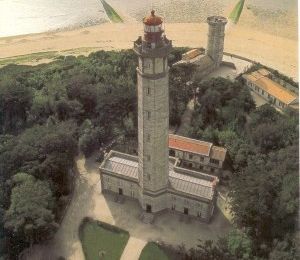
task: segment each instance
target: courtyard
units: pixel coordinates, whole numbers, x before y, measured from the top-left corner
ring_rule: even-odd
[[[184,244],[187,248],[196,247],[199,238],[203,240],[210,239],[215,239],[228,233],[231,229],[231,225],[221,212],[217,209],[211,223],[207,224],[198,221],[192,218],[182,218],[181,215],[167,212],[157,217],[152,225],[143,223],[140,219],[141,209],[137,201],[126,199],[122,204],[115,202],[113,195],[106,194],[102,195],[98,168],[100,164],[96,162],[96,155],[86,159],[82,156],[78,157],[76,162],[78,171],[73,197],[59,229],[52,240],[46,243],[34,246],[24,254],[24,258],[32,260],[45,259],[45,260],[56,259],[61,256],[67,259],[84,259],[84,257],[78,231],[82,220],[87,217],[113,225],[128,231],[130,235],[128,243],[126,246],[121,259],[125,260],[128,259],[132,260],[137,259],[142,249],[148,241],[162,241],[169,244],[176,245]],[[129,251],[127,247],[133,248]]]

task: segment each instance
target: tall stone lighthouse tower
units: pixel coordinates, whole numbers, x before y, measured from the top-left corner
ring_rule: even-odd
[[[158,212],[166,207],[166,191],[168,183],[169,162],[168,149],[169,111],[169,93],[168,72],[169,70],[167,57],[172,47],[172,43],[166,37],[162,26],[163,22],[161,17],[155,15],[153,10],[150,16],[143,18],[144,30],[144,36],[139,38],[134,43],[134,50],[138,57],[137,79],[138,101],[138,148],[139,164],[138,168],[139,174],[140,196],[140,201],[143,209],[149,212]]]
[[[225,31],[225,25],[227,24],[227,20],[225,17],[219,16],[212,16],[207,18],[207,22],[209,26],[208,37],[207,49],[207,53],[206,54],[210,56],[213,60],[215,63],[217,68],[221,63],[223,58],[224,43]]]

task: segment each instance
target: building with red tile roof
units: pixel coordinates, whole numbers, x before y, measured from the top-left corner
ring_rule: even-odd
[[[284,109],[282,108],[289,107],[299,109],[298,95],[283,86],[274,80],[273,79],[273,75],[268,70],[264,69],[260,69],[251,73],[245,74],[244,73],[243,77],[246,81],[247,86],[253,91],[259,95],[274,106],[279,109]]]
[[[181,166],[195,169],[212,174],[219,176],[222,176],[222,172],[224,164],[227,154],[227,149],[222,147],[216,146],[209,142],[194,139],[172,134],[169,134],[169,155],[179,158],[181,161]]]

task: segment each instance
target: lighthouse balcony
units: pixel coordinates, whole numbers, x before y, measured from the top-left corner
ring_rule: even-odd
[[[134,42],[134,50],[138,55],[142,55],[146,57],[165,57],[170,51],[172,47],[172,41],[167,39],[166,37],[161,37],[160,41],[151,43],[152,42],[147,42],[141,39],[141,37]]]

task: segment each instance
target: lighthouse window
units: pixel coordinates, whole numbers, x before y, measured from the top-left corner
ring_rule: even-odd
[[[149,120],[151,117],[151,112],[149,111],[145,112],[147,113],[147,119]]]

